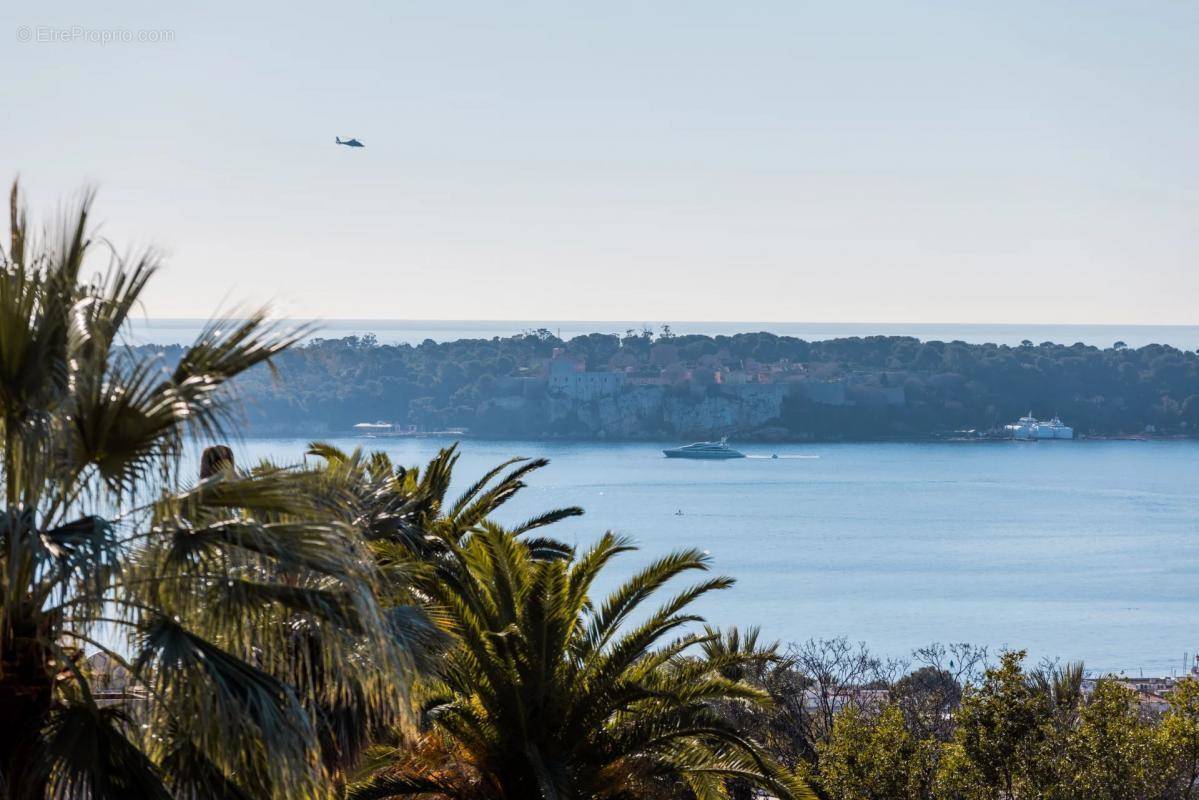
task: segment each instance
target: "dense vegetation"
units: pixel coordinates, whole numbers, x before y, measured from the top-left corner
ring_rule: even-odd
[[[344,432],[358,422],[381,420],[411,424],[430,431],[460,426],[483,436],[590,436],[595,430],[551,419],[544,385],[536,382],[557,347],[590,370],[620,370],[631,376],[657,376],[679,404],[695,406],[732,388],[713,384],[712,375],[774,368],[776,382],[788,385],[778,416],[750,429],[722,431],[746,438],[863,438],[936,435],[955,430],[997,428],[1031,410],[1044,418],[1057,413],[1083,435],[1158,433],[1190,434],[1199,429],[1199,355],[1159,344],[1138,348],[1026,343],[1016,347],[916,340],[905,337],[848,338],[814,342],[764,333],[729,336],[673,336],[631,332],[623,336],[592,334],[563,342],[544,331],[509,338],[382,346],[369,337],[311,341],[276,360],[285,381],[277,382],[261,368],[239,381],[249,405],[251,430],[266,433]],[[844,404],[820,402],[799,389],[805,382],[845,384]],[[672,436],[705,431],[676,430],[662,420],[650,420],[631,434],[638,437]],[[884,391],[902,389],[900,403],[885,402]],[[514,409],[501,398],[521,394],[521,406]],[[177,357],[177,348],[166,349],[167,360]]]
[[[923,648],[915,653],[918,667],[910,673],[874,658],[863,648],[837,640],[809,642],[781,654],[767,647],[747,681],[766,690],[775,702],[761,711],[731,710],[741,725],[763,732],[766,750],[783,764],[794,764],[822,796],[836,800],[1184,800],[1199,792],[1199,680],[1188,678],[1178,681],[1164,708],[1145,709],[1132,687],[1113,677],[1084,681],[1082,664],[1043,664],[1027,670],[1021,652],[1004,652],[993,662],[981,651],[964,645]]]

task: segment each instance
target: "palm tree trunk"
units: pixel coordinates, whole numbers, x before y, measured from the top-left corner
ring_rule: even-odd
[[[49,665],[49,654],[38,635],[36,623],[20,620],[9,623],[0,646],[0,738],[0,778],[13,800],[41,800],[46,797],[46,780],[37,768],[36,744],[51,708],[53,697],[53,671]]]
[[[47,781],[38,775],[36,746],[53,701],[53,672],[49,666],[50,656],[43,643],[37,622],[21,614],[20,594],[4,598],[6,602],[0,608],[0,792],[16,800],[34,799],[41,800],[46,796]],[[16,426],[16,420],[10,412],[4,415],[4,446],[3,459],[5,502],[10,516],[19,504]],[[15,542],[9,540],[9,558],[17,557]],[[21,586],[9,586],[8,592],[21,592]],[[9,538],[17,533],[10,529]]]

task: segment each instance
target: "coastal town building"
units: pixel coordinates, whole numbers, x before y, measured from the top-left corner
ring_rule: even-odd
[[[557,351],[548,364],[547,386],[548,392],[577,400],[586,401],[597,398],[615,395],[624,387],[626,373],[613,371],[589,372],[585,370],[585,363]]]
[[[1170,707],[1169,697],[1178,686],[1179,678],[1171,677],[1145,677],[1129,678],[1121,676],[1107,676],[1115,679],[1118,683],[1134,692],[1141,712],[1148,715],[1159,715],[1168,711]],[[1085,678],[1081,685],[1081,691],[1084,698],[1089,699],[1095,690],[1099,678]],[[1193,679],[1199,679],[1199,668],[1192,668],[1187,676]]]

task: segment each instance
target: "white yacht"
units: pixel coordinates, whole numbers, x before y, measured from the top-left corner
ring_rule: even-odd
[[[699,442],[676,448],[663,450],[666,457],[671,458],[712,459],[721,459],[744,458],[746,455],[728,446],[727,438],[723,438],[718,442]]]
[[[1051,420],[1038,422],[1036,428],[1036,434],[1038,439],[1073,439],[1074,435],[1073,427],[1065,426],[1059,417],[1055,415]]]
[[[1005,425],[1004,429],[1006,433],[1016,440],[1031,440],[1035,439],[1034,429],[1038,422],[1036,418],[1032,416],[1030,411],[1028,415],[1020,418],[1016,423]]]
[[[1068,440],[1074,438],[1074,432],[1071,427],[1064,425],[1059,417],[1055,415],[1051,420],[1041,421],[1032,416],[1031,411],[1027,415],[1021,418],[1015,423],[1006,425],[1005,430],[1013,439],[1024,441],[1031,441],[1055,439],[1063,439]]]

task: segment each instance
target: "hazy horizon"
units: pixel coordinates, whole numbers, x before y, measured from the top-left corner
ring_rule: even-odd
[[[1199,323],[1170,322],[1137,323],[1096,321],[1066,322],[1042,321],[967,320],[959,319],[924,321],[905,319],[888,320],[803,318],[799,319],[695,319],[666,320],[663,324],[770,324],[774,325],[817,324],[862,326],[873,325],[902,325],[1016,327],[1022,326],[1035,328],[1056,327],[1070,328],[1087,327],[1118,328],[1199,328]],[[364,317],[346,316],[338,317],[275,315],[276,319],[288,321],[333,323],[386,322],[471,323],[520,323],[534,321],[515,317],[449,317],[397,316]],[[232,315],[201,315],[171,316],[156,315],[140,317],[154,322],[190,322],[203,321],[219,317],[238,318],[236,314]],[[572,318],[548,321],[568,323],[616,323],[637,322],[631,319],[593,318]]]
[[[1078,342],[1106,349],[1119,340],[1134,348],[1158,343],[1186,350],[1199,350],[1199,326],[942,323],[905,323],[817,321],[778,322],[759,321],[645,320],[553,320],[544,318],[533,320],[295,319],[289,323],[315,325],[307,338],[333,338],[373,335],[380,344],[418,344],[429,338],[438,342],[511,336],[544,327],[565,340],[593,333],[621,334],[628,330],[650,329],[659,334],[665,324],[676,334],[731,335],[764,331],[811,341],[880,335],[914,337],[918,339],[1016,346],[1025,340],[1071,345]],[[210,320],[202,318],[158,319],[135,318],[130,334],[135,343],[167,345],[191,343]]]
[[[277,301],[284,315],[300,318],[854,320],[949,324],[990,319],[996,324],[1195,324],[1199,279],[1199,161],[1192,132],[1199,124],[1199,4],[1092,2],[865,2],[854,5],[770,2],[741,7],[715,2],[574,6],[552,3],[360,6],[278,2],[187,7],[139,2],[103,8],[74,1],[0,10],[7,121],[0,131],[10,178],[19,171],[37,212],[50,210],[85,184],[100,187],[96,218],[116,244],[159,244],[169,265],[147,293],[150,316],[204,319],[227,303]],[[360,138],[365,149],[337,147],[334,136]]]

